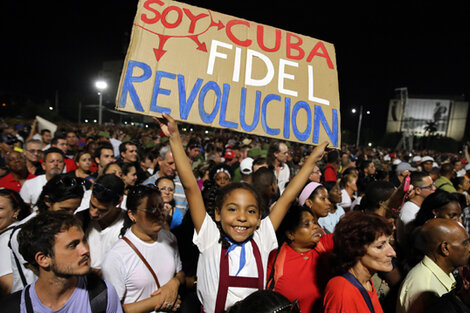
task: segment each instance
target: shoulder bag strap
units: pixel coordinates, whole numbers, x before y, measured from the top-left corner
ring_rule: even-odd
[[[348,272],[342,275],[345,279],[346,279],[358,289],[363,297],[371,313],[375,313],[375,311],[370,298],[369,294],[362,284],[357,280],[355,276]]]
[[[130,240],[124,236],[122,238],[135,252],[140,258],[145,265],[151,273],[156,283],[158,288],[160,288],[160,284],[158,279],[155,273],[149,264],[144,257]]]
[[[29,313],[34,313],[34,312],[30,296],[30,292],[29,292],[31,285],[29,285],[25,288],[24,292],[25,300],[26,312]]]

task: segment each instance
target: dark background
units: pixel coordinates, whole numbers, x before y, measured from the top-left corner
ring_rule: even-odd
[[[320,39],[335,44],[343,128],[355,131],[357,120],[350,112],[352,108],[362,105],[372,113],[364,119],[364,127],[372,129],[379,135],[384,132],[389,99],[395,95],[394,88],[407,87],[410,95],[439,96],[463,96],[466,100],[469,93],[469,33],[470,2],[466,1],[319,1],[181,1],[194,5]],[[77,1],[5,1],[0,5],[1,19],[1,55],[0,102],[16,105],[15,114],[22,113],[22,101],[54,103],[56,94],[60,94],[60,106],[79,101],[85,103],[98,103],[93,83],[101,69],[103,61],[124,58],[137,4],[136,0],[97,1],[81,0]],[[67,109],[61,107],[61,113],[66,114]],[[113,94],[108,101],[115,99]]]

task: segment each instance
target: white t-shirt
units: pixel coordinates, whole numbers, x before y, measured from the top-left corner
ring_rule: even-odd
[[[194,232],[193,241],[198,248],[200,252],[197,269],[197,293],[206,313],[214,312],[216,303],[217,293],[219,282],[221,247],[221,243],[219,243],[220,233],[216,224],[207,213],[199,233]],[[264,285],[266,282],[266,275],[268,258],[270,252],[278,247],[275,231],[269,217],[267,217],[262,220],[259,228],[253,233],[253,239],[259,247],[262,260],[264,272]],[[246,256],[246,261],[245,265],[238,276],[243,277],[258,277],[258,270],[251,243],[249,242],[245,244]],[[257,290],[253,288],[229,287],[228,290],[225,309],[229,308],[236,302],[245,298],[249,295]],[[229,275],[233,276],[237,273],[239,266],[241,247],[238,246],[229,253]]]
[[[342,200],[340,204],[339,202],[339,206],[343,207],[341,208],[349,209],[351,207],[352,201],[352,200],[348,193],[345,189],[343,189],[341,190]]]
[[[274,172],[277,179],[277,182],[280,193],[281,194],[283,193],[286,187],[286,184],[289,182],[290,178],[290,170],[288,165],[284,163],[282,167],[280,169],[278,175],[274,169]]]
[[[418,212],[420,207],[411,201],[406,201],[400,211],[399,217],[397,220],[397,239],[398,243],[405,244],[406,236],[409,235],[410,230],[408,226],[410,222],[414,221]]]
[[[8,246],[9,239],[14,227],[19,224],[17,223],[19,222],[14,222],[6,229],[0,235],[0,277],[7,275],[12,273],[12,268],[10,254],[10,249]]]
[[[124,222],[124,215],[128,213],[122,210],[120,216],[109,226],[102,230],[98,222],[96,221],[91,221],[86,234],[87,240],[89,245],[91,261],[91,267],[95,269],[101,269],[101,264],[105,256],[108,251],[119,239],[120,232],[123,226]]]
[[[149,298],[154,291],[158,290],[157,285],[152,275],[140,258],[134,251],[124,240],[119,239],[108,252],[103,261],[102,266],[102,271],[104,279],[110,282],[115,288],[123,304],[134,303]],[[125,235],[136,247],[150,265],[155,273],[161,286],[165,285],[168,281],[174,277],[176,273],[182,270],[182,265],[179,254],[176,237],[170,232],[163,229],[159,232],[157,241],[153,243],[148,243],[144,242],[134,235],[131,229],[128,229]]]
[[[26,180],[21,188],[20,192],[20,196],[21,196],[25,203],[29,203],[30,204],[35,205],[42,191],[43,186],[47,183],[47,180],[45,174],[43,174],[34,178]]]

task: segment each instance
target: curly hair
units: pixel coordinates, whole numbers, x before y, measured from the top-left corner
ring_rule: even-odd
[[[333,255],[333,259],[335,263],[335,270],[338,275],[343,274],[353,267],[360,258],[366,254],[366,246],[372,243],[382,235],[390,236],[393,231],[393,225],[385,218],[374,213],[358,211],[350,211],[343,216],[335,227],[333,239],[334,243]]]

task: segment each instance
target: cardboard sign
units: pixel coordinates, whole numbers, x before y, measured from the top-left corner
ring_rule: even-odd
[[[174,1],[162,0],[139,0],[130,43],[124,65],[117,95],[116,108],[124,111],[155,116],[167,113],[177,120],[199,125],[221,128],[284,140],[313,144],[327,140],[336,147],[340,147],[340,119],[337,71],[334,46],[327,42],[264,25]]]

